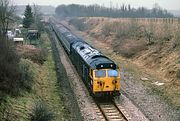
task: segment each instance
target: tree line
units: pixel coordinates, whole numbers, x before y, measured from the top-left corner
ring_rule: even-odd
[[[160,18],[167,18],[174,17],[173,14],[169,13],[167,10],[163,9],[157,4],[156,3],[152,9],[148,9],[144,7],[134,8],[130,5],[127,5],[123,4],[120,6],[115,8],[113,7],[109,8],[95,4],[96,5],[89,5],[89,6],[74,4],[70,4],[72,5],[60,5],[56,8],[55,13],[56,11],[56,15],[63,17],[106,17],[123,18]]]

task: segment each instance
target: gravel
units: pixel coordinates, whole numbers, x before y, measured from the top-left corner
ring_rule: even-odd
[[[143,84],[140,80],[135,79],[132,75],[123,68],[121,68],[121,79],[122,77],[121,85],[123,93],[131,100],[132,100],[135,105],[143,112],[150,121],[180,121],[179,112],[171,107],[166,103],[161,96],[155,93],[154,92],[151,88],[144,85]]]

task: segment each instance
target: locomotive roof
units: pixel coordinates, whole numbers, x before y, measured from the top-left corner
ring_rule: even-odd
[[[102,53],[85,42],[80,38],[73,34],[68,29],[63,26],[59,24],[56,27],[56,28],[60,33],[61,35],[59,36],[62,36],[65,40],[69,42],[69,44],[72,44],[72,46],[83,59],[91,68],[96,69],[105,68],[109,68],[116,69],[117,67],[117,65],[111,60],[107,57],[102,54]]]
[[[117,68],[113,61],[108,58],[109,57],[104,56],[101,52],[96,49],[92,47],[88,44],[84,42],[81,41],[80,43],[80,41],[75,43],[74,42],[73,47],[84,60],[90,67],[91,65],[91,68],[95,69],[104,68],[102,67],[107,68],[105,67],[115,68],[113,69]]]

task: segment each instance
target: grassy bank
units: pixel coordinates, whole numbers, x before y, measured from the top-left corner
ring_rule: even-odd
[[[91,17],[93,18],[77,18],[81,21],[78,22],[86,23],[86,29],[82,31],[86,39],[91,38],[92,41],[89,41],[89,43],[94,44],[93,46],[100,49],[102,52],[117,62],[126,69],[125,70],[131,73],[135,79],[147,86],[152,88],[156,94],[161,96],[172,106],[180,110],[180,99],[178,95],[180,94],[179,77],[180,58],[179,53],[179,41],[180,43],[179,34],[179,23],[167,23],[160,20],[162,19],[157,19],[158,21],[155,22],[143,20],[125,19],[121,18],[117,19],[109,18]],[[83,25],[79,23],[74,25],[73,19],[68,22],[71,24],[77,29]],[[142,81],[142,77],[148,77],[148,81]],[[160,83],[164,83],[164,85],[160,86],[155,85],[156,82]]]
[[[67,111],[62,101],[61,102],[62,93],[58,86],[57,81],[55,67],[54,61],[52,55],[52,51],[50,41],[46,33],[43,33],[41,37],[41,41],[42,40],[44,45],[43,45],[47,50],[48,52],[46,61],[42,64],[38,64],[31,61],[27,59],[23,59],[21,60],[28,64],[33,73],[34,78],[32,90],[29,92],[24,92],[21,96],[17,97],[13,97],[7,96],[4,102],[1,103],[0,108],[0,120],[3,121],[27,121],[31,120],[33,113],[33,109],[37,108],[38,103],[43,103],[45,108],[48,109],[44,111],[46,111],[53,116],[55,121],[64,120],[69,118],[64,116]]]

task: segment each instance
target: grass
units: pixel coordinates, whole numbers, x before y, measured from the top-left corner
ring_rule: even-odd
[[[116,56],[113,56],[112,59],[116,61],[120,66],[121,67],[125,68],[124,72],[125,71],[129,73],[133,76],[133,79],[138,81],[144,85],[151,88],[153,93],[162,97],[169,105],[174,107],[175,109],[179,110],[180,108],[180,97],[177,95],[180,95],[180,87],[173,85],[170,83],[165,83],[165,85],[161,86],[154,85],[153,83],[157,81],[158,80],[162,80],[156,73],[152,74],[153,73],[149,73],[148,69],[147,69],[144,67],[140,67],[136,65],[124,58]],[[144,77],[145,77],[149,79],[148,81],[142,81],[141,78]]]
[[[178,110],[180,109],[180,97],[177,95],[180,95],[180,87],[178,86],[173,85],[170,83],[165,83],[165,85],[161,86],[153,85],[155,84],[152,84],[158,80],[162,80],[163,79],[159,78],[159,75],[150,73],[149,72],[146,68],[142,67],[140,67],[125,59],[121,57],[114,57],[113,59],[121,65],[121,67],[125,68],[125,71],[129,73],[133,76],[133,79],[138,81],[144,85],[151,88],[153,93],[160,96],[161,97],[166,101],[169,105]],[[141,79],[142,77],[146,77],[150,80],[146,81],[142,81]]]
[[[47,107],[47,105],[42,102],[38,102],[34,105],[33,110],[33,112],[31,117],[31,121],[52,121],[54,117],[53,115],[55,115],[50,111],[49,110]]]
[[[63,102],[61,100],[62,93],[59,89],[59,85],[58,87],[57,82],[56,74],[52,53],[50,41],[47,34],[46,33],[42,34],[43,43],[44,43],[48,51],[47,59],[44,63],[43,65],[39,65],[27,59],[23,61],[30,64],[30,69],[33,70],[34,78],[34,83],[32,89],[32,91],[28,93],[29,92],[24,93],[23,96],[19,97],[6,97],[5,101],[4,102],[0,104],[0,120],[3,121],[29,121],[33,112],[33,107],[37,102],[41,101],[46,104],[47,108],[48,111],[52,112],[54,116],[54,120],[56,121],[68,119],[68,117],[64,117],[64,112],[66,112],[64,106]]]
[[[85,36],[86,40],[94,47],[99,49],[97,50],[101,50],[105,55],[109,57],[120,65],[120,69],[124,68],[125,71],[129,73],[133,76],[133,79],[138,81],[144,85],[148,87],[152,88],[154,94],[161,96],[166,102],[175,108],[180,109],[180,97],[177,95],[180,95],[180,89],[178,86],[174,85],[171,84],[173,83],[165,83],[165,85],[161,86],[157,86],[152,83],[156,82],[158,80],[162,81],[163,80],[155,70],[151,71],[144,66],[139,66],[135,64],[132,61],[134,60],[128,59],[123,57],[118,54],[115,54],[114,50],[113,52],[113,48],[111,45],[107,50],[107,46],[110,46],[106,44],[103,43],[105,42],[101,40],[101,37],[98,41],[98,37],[94,38],[91,37],[84,33],[81,33]],[[146,81],[142,81],[141,79],[142,77],[146,77],[150,80]],[[179,72],[177,72],[176,76],[179,77]],[[165,33],[169,30],[164,30],[165,32]],[[152,23],[154,27],[156,25]],[[107,34],[109,35],[108,31],[107,29]],[[92,29],[93,30],[96,28]],[[157,32],[156,34],[158,34]],[[162,39],[161,37],[160,39]],[[173,26],[174,28],[174,25]]]

